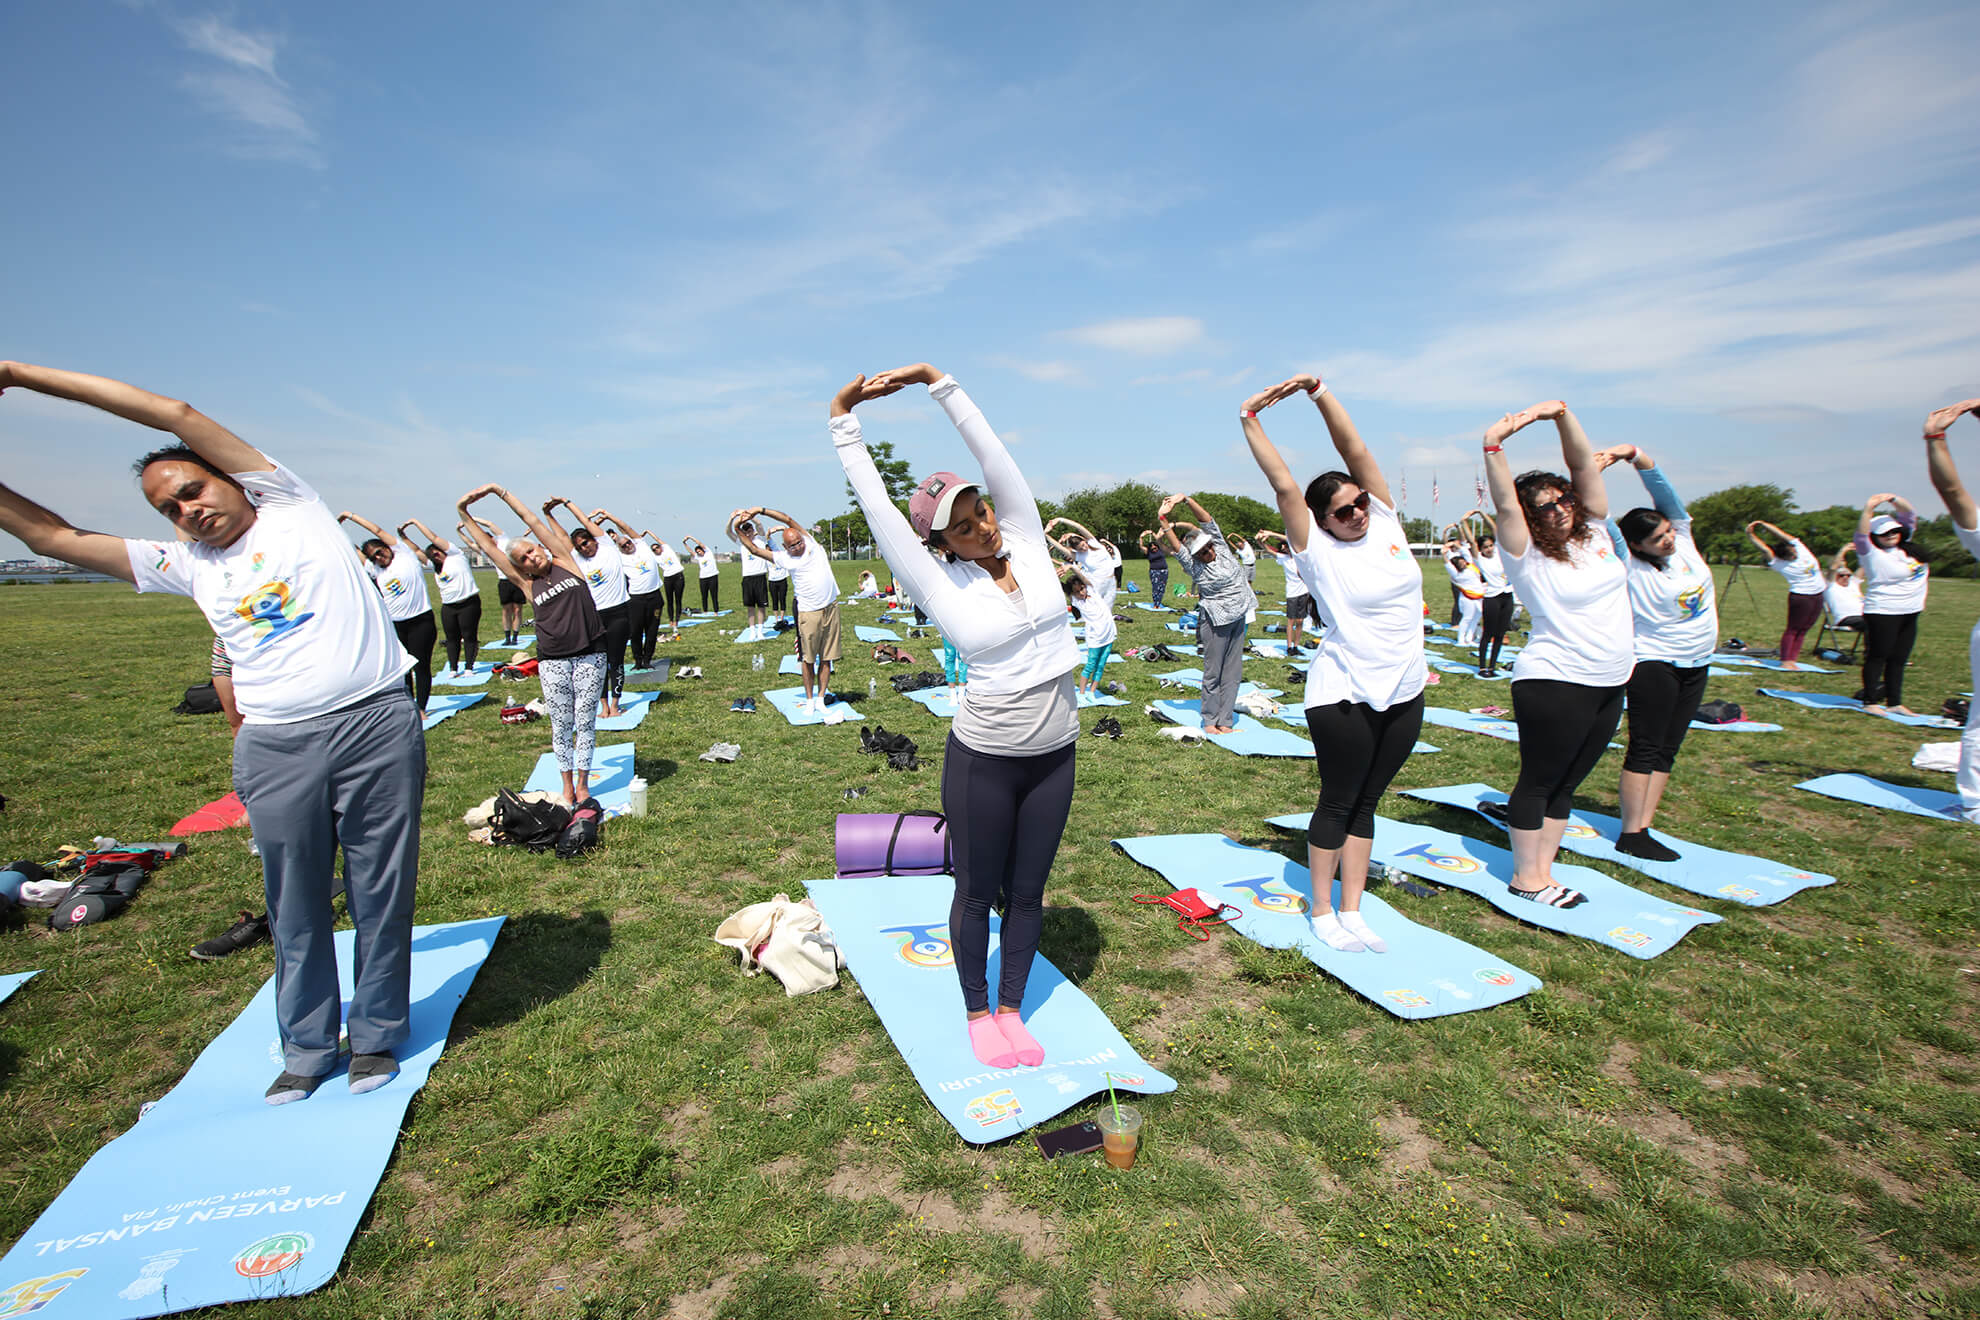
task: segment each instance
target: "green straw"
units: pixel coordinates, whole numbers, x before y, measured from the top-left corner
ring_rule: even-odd
[[[1109,1071],[1102,1074],[1108,1079],[1110,1100],[1116,1124],[1116,1132],[1120,1126],[1120,1109],[1117,1096],[1113,1086],[1113,1074]]]

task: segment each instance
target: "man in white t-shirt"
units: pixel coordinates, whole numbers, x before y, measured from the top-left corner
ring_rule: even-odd
[[[349,1089],[363,1093],[390,1082],[408,1035],[410,948],[425,771],[424,734],[403,678],[413,661],[399,644],[385,605],[321,497],[295,475],[190,406],[111,379],[0,361],[0,390],[17,387],[86,404],[178,438],[179,444],[148,454],[138,465],[144,498],[192,540],[125,539],[81,529],[0,485],[0,526],[37,552],[132,582],[141,590],[191,595],[230,655],[241,726],[234,744],[234,781],[259,845],[277,962],[275,1000],[285,1068],[265,1094],[271,1105],[304,1099],[339,1068],[339,1024],[349,1027]],[[331,899],[335,856],[340,849],[356,940],[355,985],[347,1018],[341,1012]]]
[[[768,550],[757,542],[753,530],[742,533],[742,544],[748,554],[787,569],[796,596],[798,651],[807,708],[821,714],[829,702],[830,671],[840,657],[840,628],[837,585],[826,550],[786,513],[761,507],[743,512],[746,519],[765,517],[785,524],[778,546]]]
[[[765,624],[769,598],[768,576],[771,568],[770,561],[758,555],[744,554],[740,565],[742,599],[749,629],[760,631]],[[735,527],[739,540],[746,530],[752,536],[757,529],[745,519],[732,518],[731,525]]]

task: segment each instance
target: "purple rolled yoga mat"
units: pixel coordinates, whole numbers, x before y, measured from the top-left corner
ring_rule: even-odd
[[[909,813],[842,813],[837,815],[835,837],[837,872],[840,877],[894,875],[930,875],[951,873],[953,865],[946,819],[938,813]]]

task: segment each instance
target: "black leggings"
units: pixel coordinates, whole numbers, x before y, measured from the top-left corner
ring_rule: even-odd
[[[415,667],[406,677],[407,687],[420,711],[424,713],[432,685],[432,656],[438,636],[433,612],[429,610],[412,619],[394,622],[395,631],[403,649],[415,659]]]
[[[465,646],[466,666],[471,669],[475,665],[479,647],[478,630],[482,612],[482,599],[477,593],[459,602],[441,604],[440,616],[450,668],[460,665],[462,651]]]
[[[1496,668],[1502,645],[1513,621],[1515,598],[1510,591],[1486,597],[1481,601],[1481,632],[1478,646],[1479,668]]]
[[[672,623],[678,623],[683,608],[684,596],[685,573],[684,571],[665,576],[663,588],[667,613]]]
[[[1629,736],[1622,770],[1627,773],[1669,773],[1705,692],[1709,666],[1681,667],[1663,660],[1639,660],[1626,689]]]
[[[1511,683],[1519,738],[1520,773],[1509,801],[1509,822],[1514,829],[1539,830],[1544,819],[1565,820],[1570,816],[1574,791],[1598,762],[1621,719],[1626,685],[1593,686],[1556,680],[1528,679]]]
[[[1901,705],[1905,667],[1916,642],[1919,614],[1891,615],[1865,613],[1864,620],[1863,690],[1859,698],[1866,704]]]
[[[597,611],[605,630],[604,650],[607,664],[605,688],[615,700],[624,690],[626,650],[631,631],[631,605],[628,601]]]
[[[1001,899],[1004,906],[1000,947],[999,1004],[1020,1008],[1042,928],[1042,896],[1068,817],[1074,789],[1076,743],[1032,757],[1002,757],[975,752],[951,735],[947,741],[942,771],[942,801],[954,850],[955,890],[949,921],[956,966],[967,1012],[989,1009],[987,966],[990,908]]]
[[[634,593],[629,600],[631,614],[629,635],[635,664],[643,667],[651,664],[658,637],[660,617],[664,592],[657,590],[645,593]]]
[[[719,590],[720,580],[719,575],[709,575],[698,578],[702,612],[719,610]]]
[[[1309,707],[1305,711],[1321,782],[1319,797],[1309,825],[1308,845],[1326,851],[1340,848],[1347,837],[1372,838],[1378,800],[1412,753],[1423,720],[1424,698],[1421,694],[1408,701],[1378,712],[1365,703],[1342,701],[1329,706]]]
[[[768,583],[769,600],[772,610],[780,616],[787,612],[789,581],[787,578],[782,580],[773,580]]]

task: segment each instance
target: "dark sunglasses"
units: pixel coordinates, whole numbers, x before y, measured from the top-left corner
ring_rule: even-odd
[[[1348,520],[1351,513],[1357,511],[1366,515],[1371,503],[1371,495],[1364,489],[1352,500],[1329,511],[1329,517],[1344,523]]]
[[[1576,500],[1572,492],[1561,492],[1556,500],[1543,503],[1535,503],[1532,507],[1535,514],[1544,514],[1558,507],[1563,512],[1567,512],[1575,506]]]

